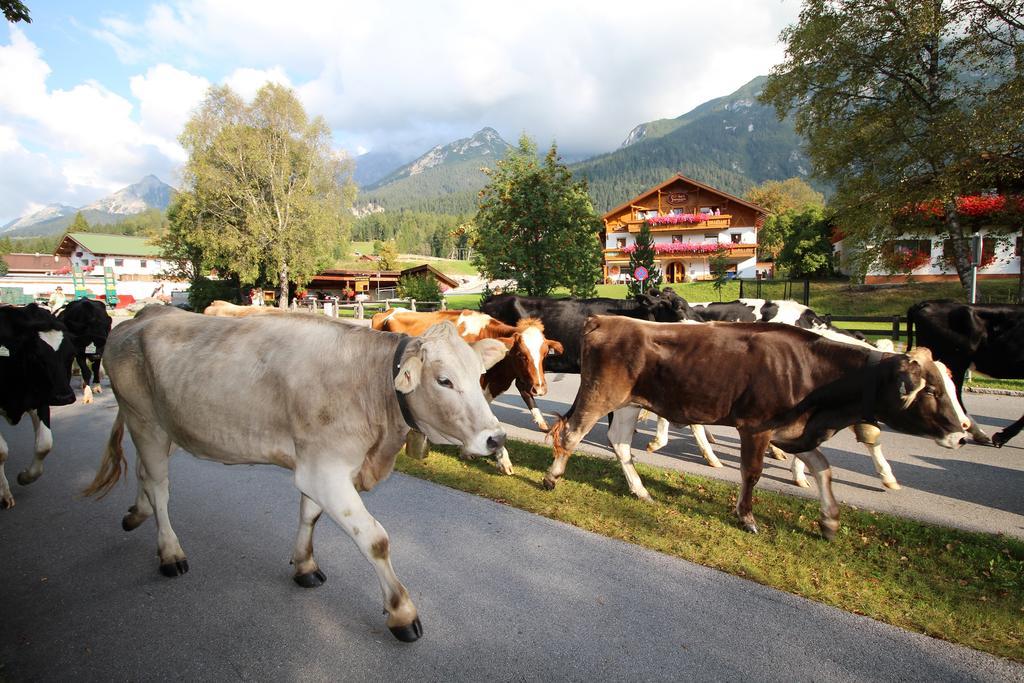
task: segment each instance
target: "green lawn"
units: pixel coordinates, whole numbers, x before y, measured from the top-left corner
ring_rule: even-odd
[[[512,476],[500,475],[489,461],[461,462],[450,448],[440,448],[421,461],[400,454],[397,470],[482,496],[614,538],[634,543],[884,622],[1024,662],[1024,542],[1007,537],[958,531],[887,515],[843,507],[839,533],[831,543],[818,535],[818,502],[760,490],[755,497],[755,510],[761,531],[757,536],[740,530],[733,513],[738,486],[693,475],[636,465],[655,502],[646,503],[631,497],[617,462],[578,454],[570,460],[565,480],[553,491],[546,491],[540,483],[551,460],[551,447],[510,441],[507,445],[516,473]]]

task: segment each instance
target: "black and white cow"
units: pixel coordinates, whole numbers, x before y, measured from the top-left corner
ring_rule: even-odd
[[[579,375],[582,332],[588,317],[595,315],[617,315],[657,322],[675,322],[688,319],[699,319],[687,312],[686,302],[678,297],[672,301],[662,296],[658,290],[652,289],[649,293],[630,299],[593,298],[585,299],[534,297],[514,295],[493,295],[481,305],[480,311],[508,325],[517,325],[522,319],[535,318],[542,322],[546,339],[560,342],[564,351],[559,355],[547,355],[544,361],[544,371]],[[547,425],[542,414],[531,397],[523,396],[535,422],[541,430],[547,431]]]
[[[18,482],[23,485],[31,484],[43,473],[43,460],[52,448],[49,407],[74,403],[74,394],[70,386],[68,370],[73,352],[70,341],[66,339],[64,327],[47,309],[31,304],[24,307],[0,306],[0,413],[11,425],[16,425],[26,412],[32,419],[35,436],[35,457],[31,465],[18,475]],[[15,503],[3,468],[9,451],[6,443],[0,436],[0,509],[11,508]]]
[[[83,298],[70,302],[58,314],[58,318],[66,327],[75,352],[74,356],[81,371],[83,387],[83,403],[91,403],[93,399],[92,393],[101,393],[101,363],[103,351],[112,326],[112,320],[107,312],[106,305],[101,301]],[[90,390],[90,381],[95,378],[95,385]],[[71,367],[71,359],[68,363],[69,374]],[[93,367],[90,373],[89,364]]]
[[[741,299],[728,302],[687,302],[676,294],[672,289],[668,288],[661,291],[661,296],[670,308],[678,312],[678,320],[697,320],[705,322],[775,322],[815,331],[826,330],[864,340],[863,335],[847,331],[832,325],[830,319],[819,315],[809,307],[794,301],[787,300]]]
[[[946,300],[923,301],[910,307],[907,315],[910,327],[908,349],[913,343],[916,332],[916,343],[930,349],[934,357],[946,364],[951,372],[957,395],[962,405],[962,389],[967,370],[973,367],[989,376],[1006,379],[1024,379],[1024,305],[998,304],[967,304]],[[1024,425],[1024,417],[991,438],[972,420],[971,434],[975,442],[1000,446],[1018,433]]]

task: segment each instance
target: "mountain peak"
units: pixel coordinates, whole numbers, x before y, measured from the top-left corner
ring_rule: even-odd
[[[492,127],[484,127],[469,137],[459,139],[444,145],[437,145],[420,157],[395,171],[382,180],[366,188],[374,190],[402,179],[418,175],[440,166],[449,166],[476,160],[492,158],[502,158],[511,146]]]
[[[162,181],[154,175],[148,174],[137,182],[84,207],[83,210],[94,210],[119,215],[126,215],[138,213],[154,208],[162,210],[167,208],[175,189]]]

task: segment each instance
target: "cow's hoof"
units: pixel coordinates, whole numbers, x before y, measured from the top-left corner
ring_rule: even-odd
[[[743,530],[752,534],[759,534],[758,529],[756,523],[750,522],[742,522]]]
[[[422,636],[423,631],[420,620],[417,616],[412,623],[408,625],[397,627],[389,627],[389,629],[396,638],[403,642],[414,642]]]
[[[98,394],[102,393],[102,387],[98,384],[93,386],[93,393]]]
[[[993,445],[993,439],[983,432],[977,432],[972,434],[972,439],[976,444],[983,445]]]
[[[543,487],[548,490],[554,490],[557,484],[557,480],[546,476],[543,480]]]
[[[19,485],[26,486],[30,485],[38,479],[40,475],[33,475],[27,470],[20,472],[17,476],[17,481]]]
[[[794,480],[794,484],[799,487],[804,488],[810,488],[808,480],[804,479]]]
[[[897,480],[893,479],[889,480],[883,480],[882,483],[885,488],[891,490],[900,490],[901,487]]]
[[[326,582],[326,576],[319,568],[317,570],[303,574],[299,574],[292,576],[295,583],[304,588],[313,588],[318,587]]]
[[[0,509],[9,509],[14,507],[15,501],[13,497],[8,496],[0,498]]]
[[[146,517],[137,514],[133,512],[129,512],[123,516],[121,524],[122,528],[125,532],[129,532],[135,529],[145,521]]]
[[[514,468],[509,464],[507,465],[496,461],[495,466],[501,474],[510,476],[514,474]]]
[[[654,500],[646,490],[643,494],[637,494],[636,497],[641,501],[647,503],[654,503]]]
[[[170,563],[160,564],[160,573],[167,577],[172,578],[188,573],[189,567],[187,560],[181,560]]]
[[[819,520],[819,524],[823,538],[828,541],[832,541],[837,533],[839,526],[839,521],[835,519],[824,519]]]
[[[1005,436],[1003,432],[998,432],[992,437],[991,444],[997,448],[1001,448],[1008,440]]]

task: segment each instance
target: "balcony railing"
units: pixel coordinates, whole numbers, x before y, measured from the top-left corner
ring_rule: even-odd
[[[731,228],[731,215],[722,214],[716,215],[708,216],[708,220],[695,223],[685,223],[665,225],[650,225],[651,233],[677,232],[690,230],[719,229]],[[633,233],[638,233],[646,219],[630,219],[625,221],[628,232]]]
[[[725,248],[727,258],[745,259],[755,256],[757,245],[751,244],[730,244],[721,245]],[[694,259],[710,258],[711,254],[689,253],[678,253],[674,254],[656,254],[655,258],[661,260]],[[613,261],[628,260],[630,255],[619,248],[605,248],[603,250],[605,262]]]

